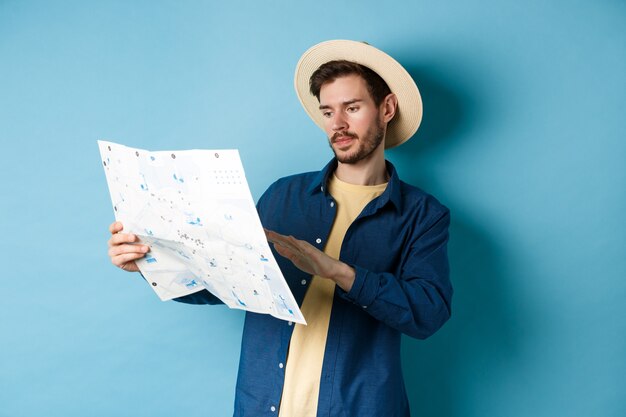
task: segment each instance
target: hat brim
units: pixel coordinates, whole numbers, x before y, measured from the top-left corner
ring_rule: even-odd
[[[348,40],[331,40],[314,45],[302,55],[296,67],[294,81],[296,92],[299,99],[306,112],[319,127],[324,131],[324,123],[317,98],[310,93],[310,77],[322,64],[335,60],[346,60],[363,65],[371,69],[381,76],[398,99],[398,107],[394,117],[387,127],[385,142],[385,148],[392,148],[405,142],[413,136],[421,123],[423,111],[421,96],[413,79],[407,71],[394,59],[382,51],[366,43]]]

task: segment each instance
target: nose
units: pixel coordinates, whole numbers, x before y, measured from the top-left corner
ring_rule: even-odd
[[[337,112],[333,114],[331,122],[331,127],[333,131],[343,131],[348,129],[348,124],[342,112]]]

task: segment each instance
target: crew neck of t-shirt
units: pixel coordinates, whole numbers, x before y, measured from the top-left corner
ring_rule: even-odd
[[[360,185],[348,183],[341,180],[333,173],[332,181],[334,186],[342,191],[356,193],[372,193],[381,192],[385,190],[389,182],[386,182],[381,184],[371,185]]]

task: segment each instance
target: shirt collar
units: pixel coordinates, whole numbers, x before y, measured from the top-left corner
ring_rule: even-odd
[[[383,193],[379,198],[377,208],[384,206],[389,201],[394,204],[396,208],[401,209],[401,185],[399,177],[393,164],[386,160],[386,167],[390,177],[387,187]],[[328,196],[328,189],[327,185],[330,177],[334,172],[337,166],[337,161],[334,157],[324,168],[315,175],[306,191],[310,194],[321,192]]]

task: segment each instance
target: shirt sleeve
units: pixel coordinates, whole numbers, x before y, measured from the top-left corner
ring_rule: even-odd
[[[221,300],[209,292],[208,290],[204,289],[204,290],[184,296],[172,299],[173,301],[180,302],[188,304],[208,304],[212,305],[219,304],[224,304]],[[146,280],[145,276],[139,270],[139,273],[144,280]]]
[[[446,210],[422,233],[411,241],[399,276],[389,273],[372,272],[357,265],[350,265],[355,269],[356,275],[353,285],[349,292],[340,291],[342,297],[360,306],[373,317],[410,336],[420,339],[425,339],[437,331],[451,316],[451,299],[453,290],[449,280],[449,269],[447,253],[448,229],[450,222],[450,213]]]
[[[212,305],[219,304],[224,304],[221,300],[204,288],[203,290],[181,297],[175,298],[172,300],[179,302],[190,304],[208,304]]]

